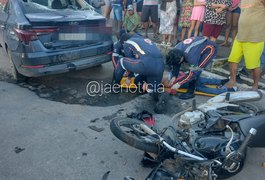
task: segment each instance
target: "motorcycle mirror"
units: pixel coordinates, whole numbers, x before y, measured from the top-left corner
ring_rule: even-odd
[[[228,102],[229,102],[230,98],[230,92],[228,92],[227,94],[226,92],[225,101]]]

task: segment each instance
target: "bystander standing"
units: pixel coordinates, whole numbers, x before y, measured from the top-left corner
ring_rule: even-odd
[[[176,0],[162,0],[160,8],[161,15],[160,22],[160,27],[159,31],[162,35],[162,45],[172,46],[172,42],[171,41],[173,33],[174,27],[174,23],[176,12]],[[167,39],[167,44],[166,41],[166,37]]]
[[[238,31],[238,22],[241,11],[240,7],[239,6],[240,0],[233,0],[232,3],[233,1],[232,5],[229,9],[226,16],[226,27],[225,38],[224,42],[219,46],[227,46],[228,44],[228,40],[230,33],[231,29],[232,31],[232,36],[231,34],[232,41],[231,46],[233,43],[235,38]]]
[[[180,16],[179,25],[182,29],[181,33],[181,37],[180,39],[182,42],[185,38],[186,31],[190,28],[191,22],[190,18],[191,18],[193,6],[193,0],[183,0],[182,3]]]
[[[264,36],[265,23],[264,19],[265,15],[265,0],[242,0],[241,5],[241,14],[239,20],[239,24],[238,33],[233,44],[232,50],[228,60],[230,68],[230,81],[226,85],[227,89],[233,87],[236,83],[236,75],[238,64],[241,60],[242,56],[244,56],[246,68],[252,70],[253,81],[252,90],[257,90],[261,72],[260,64],[260,60],[262,53],[264,49],[265,35]]]
[[[223,26],[226,22],[226,16],[227,10],[232,4],[231,0],[207,0],[206,3],[205,18],[203,26],[203,36],[204,36],[211,39],[210,40],[215,42],[220,34],[221,31]]]
[[[143,23],[145,31],[145,37],[149,38],[148,37],[149,19],[150,16],[151,18],[153,33],[154,38],[156,38],[158,37],[157,32],[158,14],[158,5],[159,1],[157,0],[144,0],[143,3],[143,7],[142,11],[141,20]]]

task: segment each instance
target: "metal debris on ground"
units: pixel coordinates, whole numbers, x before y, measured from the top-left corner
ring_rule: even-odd
[[[94,123],[98,120],[100,119],[98,118],[96,118],[92,120],[89,122]]]
[[[83,151],[82,156],[87,156],[87,154],[88,153],[84,152]]]
[[[124,179],[125,180],[136,180],[134,178],[129,176],[125,176]]]
[[[15,147],[14,151],[16,152],[14,153],[18,153],[17,154],[25,150],[25,148]]]
[[[110,173],[110,171],[108,171],[103,175],[102,180],[107,180],[108,177]]]
[[[95,131],[100,132],[104,130],[104,128],[99,128],[95,126],[89,126],[87,127]]]

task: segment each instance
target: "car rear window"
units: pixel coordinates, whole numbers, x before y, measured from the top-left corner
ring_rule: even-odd
[[[46,9],[44,8],[53,9],[66,9],[81,10],[79,9],[87,10],[91,10],[94,8],[88,4],[85,0],[28,0],[26,1],[24,0],[25,4],[26,11],[32,13],[37,10],[38,12],[38,9]],[[32,8],[34,9],[31,9]]]

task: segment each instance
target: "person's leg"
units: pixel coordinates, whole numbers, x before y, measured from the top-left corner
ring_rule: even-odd
[[[153,5],[149,8],[152,8],[150,9],[151,13],[151,18],[152,24],[153,34],[155,38],[159,35],[157,35],[157,30],[158,16],[158,5]]]
[[[231,18],[233,18],[232,23],[232,34],[231,38],[232,36],[232,41],[231,45],[232,45],[237,34],[238,30],[238,23],[240,15],[239,13],[233,13],[233,17]]]
[[[107,20],[110,19],[110,15],[112,10],[111,0],[105,0],[105,7],[104,14]]]
[[[204,37],[209,39],[211,36],[212,32],[214,28],[214,25],[206,23],[203,24],[203,29],[202,34]]]
[[[114,33],[115,34],[117,38],[119,38],[118,23],[119,10],[118,9],[116,6],[113,6],[112,10],[113,8],[113,19]]]
[[[172,37],[172,35],[170,34],[168,34],[168,38],[167,43],[170,47],[172,45],[171,41]]]
[[[214,42],[216,42],[217,39],[220,34],[222,29],[222,25],[213,25],[213,30],[211,34],[210,40]]]
[[[226,85],[227,88],[232,88],[234,87],[236,83],[236,79],[238,64],[240,62],[243,55],[243,50],[242,43],[235,39],[228,61],[229,63],[230,75],[230,79],[228,83]]]
[[[262,53],[264,49],[264,42],[253,43],[249,42],[244,42],[243,45],[243,50],[246,67],[247,69],[251,69],[252,71],[253,78],[254,84],[253,82],[252,88],[253,90],[257,90],[261,72],[260,65],[260,60]]]
[[[148,33],[149,23],[149,7],[144,5],[142,9],[141,21],[142,21],[144,27],[145,33],[145,37],[149,38],[148,37]]]
[[[261,77],[264,81],[265,79],[265,46],[264,49],[260,59],[261,63]]]
[[[152,22],[152,26],[153,34],[155,38],[158,36],[157,33],[157,23]]]
[[[209,85],[221,85],[221,81],[223,80],[219,79],[211,78],[201,77],[201,75],[198,79],[198,82],[201,84],[206,85],[204,84]]]
[[[135,77],[134,84],[138,87],[136,88],[143,89],[143,85],[145,81],[146,83],[146,76],[142,75],[138,75]]]
[[[217,38],[216,38],[212,36],[210,38],[211,41],[216,42]]]
[[[222,46],[227,46],[230,33],[232,25],[232,17],[233,17],[231,12],[229,10],[226,15],[226,25],[225,38],[224,42],[219,45]]]
[[[119,84],[120,84],[121,79],[122,79],[125,72],[126,71],[122,66],[119,60],[118,63],[114,73],[115,73],[114,76],[114,83]]]
[[[177,41],[178,31],[178,17],[180,16],[176,15],[175,19],[174,28],[174,35],[173,39]]]
[[[195,27],[196,21],[197,20],[191,20],[191,25],[188,31],[188,38],[190,38]]]
[[[259,66],[258,68],[256,68],[252,70],[253,80],[252,90],[258,90],[258,84],[260,79],[261,69]]]
[[[196,91],[197,91],[209,94],[213,94],[217,95],[223,93],[228,91],[225,89],[220,88],[216,87],[218,88],[213,88],[202,85],[197,85],[196,87]]]
[[[201,23],[200,21],[196,21],[195,29],[194,36],[195,37],[199,35],[199,30]]]
[[[185,37],[186,31],[187,28],[183,27],[182,26],[181,39],[179,40],[183,41]]]
[[[188,85],[187,92],[180,95],[179,98],[184,100],[193,98],[195,95],[196,81],[197,80],[193,80],[189,82]]]
[[[118,12],[117,17],[117,33],[119,33],[122,27],[123,13],[122,15],[123,11],[123,7],[122,6],[118,6],[117,9],[117,14]]]
[[[162,45],[165,45],[166,41],[166,35],[164,34],[162,34]]]
[[[235,86],[236,82],[236,77],[237,73],[238,63],[230,62],[229,65],[230,75],[230,79],[228,83],[226,85],[227,88],[233,88]]]

